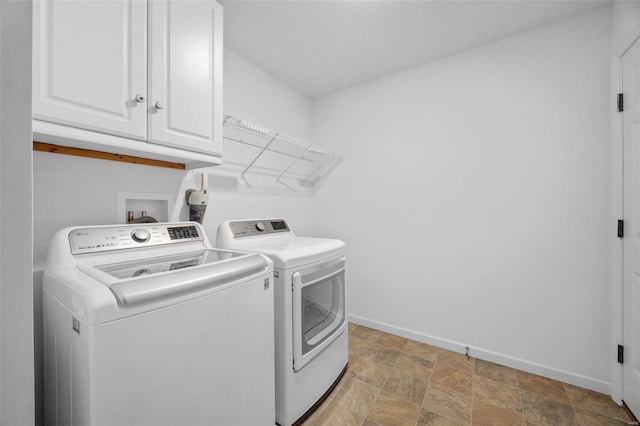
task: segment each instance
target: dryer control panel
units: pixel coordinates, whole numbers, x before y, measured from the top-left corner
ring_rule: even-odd
[[[243,237],[284,232],[290,232],[290,229],[287,223],[284,219],[267,219],[263,220],[258,220],[238,221],[230,222],[229,226],[233,234],[234,238],[238,238]]]
[[[197,226],[191,223],[161,224],[155,224],[144,224],[98,227],[77,228],[70,231],[69,236],[69,244],[73,255],[143,247],[163,245],[204,240]]]

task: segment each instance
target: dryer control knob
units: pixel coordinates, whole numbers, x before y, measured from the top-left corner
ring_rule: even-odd
[[[261,232],[265,230],[265,226],[264,223],[260,222],[257,222],[255,226],[257,230]]]
[[[131,234],[132,239],[135,241],[140,243],[149,241],[149,240],[151,236],[149,232],[147,230],[143,229],[135,229]]]

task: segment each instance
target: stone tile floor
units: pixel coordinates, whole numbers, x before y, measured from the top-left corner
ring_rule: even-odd
[[[343,425],[385,426],[408,425],[412,426],[433,425],[502,425],[509,426],[570,425],[585,426],[608,425],[615,426],[632,424],[624,410],[613,402],[609,396],[485,361],[467,357],[463,355],[365,327],[349,323],[350,342],[349,367],[342,379],[324,403],[304,422],[304,426]]]

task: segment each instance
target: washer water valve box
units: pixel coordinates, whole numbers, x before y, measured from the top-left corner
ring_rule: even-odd
[[[169,222],[169,212],[172,211],[174,203],[174,196],[170,194],[146,193],[133,193],[117,192],[117,214],[116,223],[120,224],[153,221],[154,218],[157,222]]]

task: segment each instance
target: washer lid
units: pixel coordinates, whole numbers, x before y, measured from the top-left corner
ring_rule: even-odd
[[[234,248],[239,250],[260,253],[267,255],[274,263],[274,267],[280,269],[288,269],[320,261],[344,253],[347,245],[341,240],[320,238],[302,237],[294,236],[287,238],[255,238],[244,240],[237,240]]]
[[[122,280],[161,273],[213,263],[228,259],[242,256],[242,253],[206,249],[193,252],[189,252],[166,256],[139,259],[89,267],[81,267],[81,269],[92,276],[105,284],[109,285]],[[94,272],[93,269],[102,272],[102,274]]]
[[[79,265],[78,269],[105,285],[110,289],[120,305],[129,305],[177,297],[242,281],[250,276],[268,269],[268,262],[262,257],[255,254],[239,253],[207,249],[195,252],[101,265]]]

